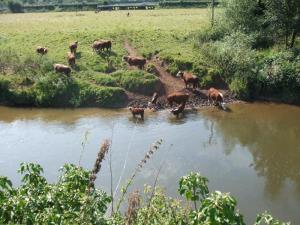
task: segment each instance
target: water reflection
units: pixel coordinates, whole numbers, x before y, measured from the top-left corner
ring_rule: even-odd
[[[166,111],[158,112],[147,111],[144,121],[132,118],[131,113],[127,110],[79,109],[62,109],[58,110],[48,109],[24,109],[0,107],[0,174],[10,177],[14,184],[19,184],[20,178],[16,173],[20,162],[38,162],[44,167],[46,178],[51,182],[57,180],[58,170],[64,163],[73,163],[78,164],[80,158],[81,144],[85,133],[89,131],[88,140],[80,163],[86,168],[92,168],[99,146],[103,139],[111,137],[113,132],[112,164],[114,180],[112,184],[117,185],[119,177],[123,174],[120,184],[123,185],[134,170],[152,143],[162,138],[165,142],[136,178],[132,189],[138,188],[143,189],[143,184],[153,184],[155,171],[163,164],[162,170],[159,177],[159,185],[166,187],[169,195],[177,196],[178,182],[179,178],[191,171],[199,171],[210,180],[209,186],[211,190],[219,190],[232,193],[238,200],[241,211],[246,217],[247,223],[252,224],[256,214],[266,210],[283,220],[290,220],[295,224],[300,224],[299,208],[300,204],[300,163],[300,139],[300,107],[281,105],[244,104],[230,106],[231,111],[223,111],[213,107],[194,111],[187,111],[182,117],[178,118]],[[109,192],[110,177],[108,161],[104,161],[99,175],[96,182],[98,186]],[[125,157],[128,162],[123,172]]]
[[[265,193],[272,198],[276,198],[287,181],[293,181],[296,185],[298,195],[300,192],[300,138],[300,108],[296,107],[287,107],[283,105],[255,104],[250,104],[246,106],[240,105],[235,105],[231,106],[233,113],[229,114],[218,112],[208,111],[204,112],[205,117],[215,122],[215,128],[217,132],[221,134],[225,148],[225,153],[229,154],[234,150],[236,145],[241,145],[246,147],[251,153],[253,157],[253,166],[259,176],[263,176],[266,180]]]

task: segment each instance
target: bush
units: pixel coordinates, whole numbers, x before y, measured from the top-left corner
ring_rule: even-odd
[[[9,87],[10,85],[10,81],[3,76],[0,76],[0,101],[2,102],[7,100],[9,95],[10,95]]]
[[[110,224],[119,225],[128,224],[141,225],[155,225],[188,224],[194,225],[203,224],[228,225],[245,225],[243,217],[236,209],[237,201],[227,193],[222,193],[218,191],[210,192],[208,188],[208,179],[202,176],[198,173],[191,173],[181,178],[179,182],[179,193],[184,196],[186,201],[193,202],[194,208],[188,207],[184,207],[180,202],[165,195],[160,188],[153,188],[146,186],[145,190],[146,198],[142,199],[138,191],[131,194],[128,199],[128,209],[125,216],[119,210],[109,217],[107,211],[109,205],[113,199],[100,189],[94,188],[90,188],[91,181],[95,181],[96,177],[95,173],[84,169],[82,167],[71,164],[64,165],[60,170],[61,174],[57,182],[50,184],[42,175],[43,169],[40,165],[31,163],[22,163],[18,172],[22,175],[22,180],[21,185],[15,188],[7,177],[0,176],[0,224],[97,224],[106,225]],[[259,225],[263,223],[267,225],[288,225],[275,219],[266,212],[257,216],[255,225]]]
[[[168,69],[167,70],[171,75],[176,76],[176,75],[180,69],[179,69],[178,65],[174,64],[176,63],[172,63],[168,65]]]
[[[81,105],[86,106],[96,106],[94,105],[101,107],[115,107],[124,106],[125,103],[126,105],[127,96],[124,90],[124,89],[117,87],[109,87],[99,86],[84,82],[80,82],[79,84],[80,88],[80,101]]]
[[[75,81],[70,77],[60,74],[53,73],[49,73],[42,77],[39,78],[34,86],[34,89],[36,97],[36,104],[39,106],[79,106],[79,102],[77,101],[79,94],[79,87],[76,81]]]
[[[294,103],[300,103],[300,54],[296,52],[288,51],[285,51],[274,54],[270,57],[265,58],[263,64],[263,68],[261,72],[262,81],[264,89],[263,89],[261,94],[267,96],[274,96],[284,101]]]
[[[239,98],[244,99],[248,99],[249,97],[248,83],[247,80],[239,77],[235,77],[232,81],[229,86],[230,90]]]
[[[118,79],[117,78],[112,76],[109,74],[98,74],[94,76],[95,83],[99,85],[105,86],[118,87],[119,85]]]
[[[230,87],[232,87],[231,91],[235,92],[239,96],[245,97],[250,95],[244,91],[248,91],[248,82],[251,78],[256,76],[258,72],[257,63],[257,56],[255,51],[251,49],[253,42],[253,38],[239,32],[238,32],[226,37],[222,40],[211,43],[204,44],[200,49],[203,55],[204,64],[208,65],[212,68],[219,74],[219,79],[217,75],[205,77],[206,78],[202,81],[206,83],[214,82],[213,78],[217,78],[226,83],[231,84]],[[246,85],[246,89],[244,85]]]
[[[154,93],[159,87],[159,80],[152,74],[147,73],[142,71],[137,71],[134,70],[130,71],[118,71],[114,73],[111,74],[111,76],[118,80],[119,84],[119,86],[124,88],[129,91],[150,95]]]
[[[8,7],[11,12],[14,13],[21,13],[25,12],[23,10],[23,5],[19,2],[13,1],[9,1],[8,3]]]
[[[206,67],[200,65],[194,64],[193,66],[193,70],[192,70],[194,74],[198,76],[200,78],[205,77],[203,76],[207,75],[208,71]]]
[[[43,170],[41,166],[36,164],[29,163],[21,165],[19,172],[22,176],[22,185],[14,189],[11,182],[5,177],[0,177],[0,224],[82,224],[87,221],[91,221],[95,224],[107,224],[104,214],[111,199],[106,193],[100,190],[94,190],[87,200],[86,192],[89,180],[90,172],[80,167],[70,164],[65,165],[61,170],[61,174],[58,182],[50,185],[42,175]]]
[[[13,89],[10,91],[9,100],[9,104],[11,104],[17,106],[33,106],[36,104],[35,97],[36,99],[35,93],[33,88],[27,88],[25,89]]]

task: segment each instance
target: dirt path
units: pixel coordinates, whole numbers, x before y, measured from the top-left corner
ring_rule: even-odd
[[[173,76],[168,72],[167,71],[167,67],[164,66],[163,61],[159,60],[159,59],[155,57],[149,60],[148,59],[146,65],[148,64],[152,64],[156,67],[157,75],[163,85],[164,91],[162,92],[166,95],[170,94],[176,91],[184,91],[185,87],[184,88],[184,84],[180,79]],[[130,56],[139,56],[136,50],[130,45],[128,40],[126,39],[124,43],[124,46],[126,50]]]
[[[207,90],[196,90],[186,89],[184,82],[180,79],[173,76],[167,71],[168,67],[159,57],[155,56],[148,60],[147,60],[146,64],[153,64],[156,70],[155,73],[157,77],[158,77],[162,84],[162,89],[160,94],[159,101],[164,109],[168,107],[168,105],[166,100],[166,96],[177,91],[188,93],[190,96],[187,106],[191,108],[196,107],[205,106],[209,105],[207,101]],[[147,107],[147,104],[151,97],[141,95],[134,93],[128,92],[127,94],[130,100],[129,106],[134,106]],[[126,38],[123,45],[130,56],[139,56],[139,55],[135,48],[130,45],[129,41]],[[225,102],[227,103],[236,102],[236,100],[231,96],[225,96]],[[225,95],[227,95],[227,90],[219,90]],[[128,69],[137,69],[136,67],[132,66],[128,66]]]

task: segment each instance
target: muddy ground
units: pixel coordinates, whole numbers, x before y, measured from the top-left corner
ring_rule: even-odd
[[[186,105],[187,108],[196,108],[205,106],[209,106],[207,95],[207,90],[203,89],[198,89],[194,90],[190,88],[186,89],[183,81],[179,78],[172,76],[168,71],[168,67],[165,62],[158,57],[155,56],[148,60],[145,67],[149,64],[155,65],[155,71],[153,72],[159,79],[161,83],[161,88],[157,91],[159,95],[158,102],[156,109],[165,109],[170,108],[167,102],[167,96],[172,93],[179,91],[181,92],[188,93],[190,97],[188,102]],[[152,97],[129,92],[127,92],[128,98],[128,106],[147,108],[150,101]],[[224,89],[220,90],[224,96],[224,102],[228,104],[233,103],[238,101],[228,90]],[[130,56],[139,56],[137,51],[130,44],[126,39],[123,45]],[[138,69],[132,66],[128,66],[128,69]]]

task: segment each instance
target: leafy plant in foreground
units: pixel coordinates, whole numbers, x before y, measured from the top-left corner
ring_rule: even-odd
[[[197,202],[204,199],[207,195],[209,192],[209,190],[207,186],[208,179],[202,176],[198,173],[191,172],[188,176],[184,176],[180,179],[179,184],[179,191],[180,195],[184,195],[187,200],[189,201],[193,201],[194,203],[195,210],[197,210]]]

